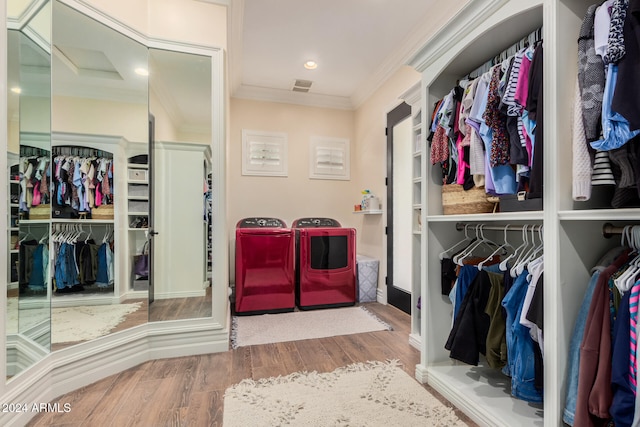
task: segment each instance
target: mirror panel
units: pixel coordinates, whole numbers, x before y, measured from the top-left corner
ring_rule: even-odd
[[[52,189],[52,251],[57,262],[53,265],[54,290],[52,297],[52,350],[59,349],[144,323],[148,320],[147,290],[134,290],[131,280],[132,259],[135,251],[143,249],[142,239],[132,241],[127,232],[126,213],[131,203],[127,194],[127,164],[130,157],[148,154],[148,110],[147,47],[56,0],[53,4],[52,61],[52,174],[54,178]]]
[[[12,198],[8,201],[11,218],[8,242],[7,375],[11,378],[54,350],[74,345],[147,322],[212,317],[212,237],[212,161],[212,57],[208,50],[192,46],[168,46],[191,53],[149,48],[57,0],[8,0],[8,87],[16,91],[8,91],[8,173]],[[150,252],[156,263],[157,285],[153,294],[134,265],[147,246],[154,200],[159,217],[156,223],[158,249]],[[151,134],[157,143],[150,145]]]
[[[210,148],[212,137],[212,61],[210,56],[159,49],[149,49],[150,77],[150,110],[155,122],[153,189],[154,211],[158,213],[152,220],[158,236],[154,237],[153,252],[155,268],[154,285],[154,300],[150,307],[150,321],[160,321],[208,317],[212,316],[211,283],[212,272],[211,247],[211,155]]]
[[[7,34],[8,94],[8,173],[9,191],[8,210],[9,214],[7,302],[7,376],[12,377],[20,373],[49,353],[51,338],[48,238],[49,234],[49,203],[47,190],[51,140],[51,57],[50,36],[51,4],[47,1],[8,0],[7,4],[8,10]]]

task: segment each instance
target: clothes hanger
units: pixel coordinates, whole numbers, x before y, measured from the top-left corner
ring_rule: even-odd
[[[439,254],[439,259],[442,260],[446,257],[448,257],[450,252],[459,247],[463,245],[467,245],[464,247],[468,247],[468,245],[472,243],[475,239],[470,237],[468,234],[468,228],[469,224],[465,224],[464,227],[464,232],[465,236],[464,240],[460,241],[450,248],[444,251]]]
[[[522,237],[523,243],[514,250],[512,254],[511,254],[506,258],[499,264],[499,268],[501,271],[505,271],[509,269],[508,264],[509,261],[514,258],[518,256],[519,252],[526,246],[527,242],[525,238],[527,231],[527,225],[523,225],[522,228]]]
[[[484,224],[480,224],[477,230],[477,235],[479,235],[479,240],[477,241],[464,251],[464,255],[458,258],[457,264],[461,266],[463,265],[463,260],[470,256],[474,251],[483,245],[489,248],[498,246],[497,244],[485,237],[483,229],[485,225]]]
[[[614,284],[616,287],[622,294],[628,291],[635,281],[638,271],[638,261],[640,261],[640,255],[636,255],[632,260],[627,263],[624,272],[614,279]],[[636,252],[640,246],[640,229],[637,227],[624,227],[622,235],[622,241],[623,243],[626,237],[630,247]]]
[[[538,255],[542,252],[543,248],[543,243],[541,230],[542,230],[541,224],[538,228],[538,234],[539,242],[536,246],[535,241],[535,226],[532,227],[532,241],[533,245],[529,252],[524,259],[520,264],[517,269],[517,275],[522,274],[526,268],[528,268],[529,264],[533,261],[538,258]]]
[[[34,238],[35,238],[31,233],[30,227],[27,227],[27,231],[24,237],[20,240],[19,239],[19,243],[21,243],[28,239],[29,237]]]
[[[460,263],[462,258],[466,257],[467,253],[473,250],[479,243],[480,238],[479,233],[479,229],[480,225],[476,224],[474,228],[475,236],[470,244],[463,250],[453,257],[453,262],[457,265],[462,265]]]
[[[517,276],[517,267],[523,258],[526,253],[528,252],[530,243],[529,240],[529,235],[528,235],[530,227],[533,228],[533,226],[525,225],[523,227],[523,235],[522,233],[523,240],[523,244],[518,248],[517,255],[514,260],[511,268],[510,269],[510,274],[513,279]]]
[[[539,247],[541,247],[541,242],[538,246],[535,241],[535,226],[531,226],[531,246],[522,258],[516,267],[516,277],[522,274],[529,263],[537,253]]]
[[[506,249],[507,247],[513,249],[513,246],[508,242],[507,237],[507,232],[510,225],[511,224],[507,224],[504,229],[504,243],[500,246],[494,251],[484,260],[478,264],[478,270],[482,270],[483,267],[486,262],[491,261],[496,254],[502,250],[504,251],[503,255],[506,254]]]

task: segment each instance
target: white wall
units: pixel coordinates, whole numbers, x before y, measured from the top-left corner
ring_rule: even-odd
[[[149,112],[154,115],[155,121],[155,139],[158,141],[177,141],[178,139],[176,128],[174,123],[170,115],[165,109],[156,92],[154,91],[152,86],[149,91]]]
[[[397,98],[422,78],[419,73],[407,66],[403,66],[371,97],[355,111],[355,129],[356,137],[355,152],[352,150],[352,161],[359,173],[353,176],[357,188],[367,188],[380,198],[383,210],[386,211],[386,188],[385,184],[386,170],[386,138],[385,134],[386,120],[386,114],[403,101]],[[357,215],[358,227],[361,231],[362,237],[359,242],[358,252],[380,260],[378,288],[384,288],[384,278],[386,274],[386,237],[383,230],[386,225],[386,213],[382,215]]]
[[[355,142],[353,111],[309,107],[287,104],[231,98],[230,139],[228,152],[227,189],[228,223],[232,263],[236,222],[244,217],[257,216],[278,217],[290,225],[293,220],[302,217],[318,216],[336,218],[343,226],[360,228],[358,220],[352,212],[354,204],[361,200],[360,187],[354,178],[359,172],[353,155]],[[242,129],[288,133],[288,177],[273,177],[245,176],[241,175]],[[309,179],[309,143],[311,136],[324,136],[350,139],[351,145],[351,181]],[[358,228],[357,233],[359,240],[362,232]]]
[[[65,132],[115,136],[121,136],[132,142],[145,142],[148,138],[148,108],[146,104],[138,104],[58,96],[53,96],[52,124],[54,132]]]

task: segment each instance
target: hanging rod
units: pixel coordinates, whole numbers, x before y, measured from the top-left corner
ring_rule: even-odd
[[[605,223],[602,228],[602,233],[604,238],[610,238],[614,236],[615,235],[621,235],[623,232],[625,228],[624,226],[614,226],[613,224],[609,223]],[[634,225],[632,224],[628,225],[632,227],[636,227],[640,226],[640,225],[636,224]]]
[[[478,223],[474,223],[474,224],[458,222],[456,225],[456,231],[464,231],[466,225],[468,230],[474,230],[477,226],[478,228],[482,227],[482,230],[495,231],[505,231],[506,227],[508,227],[507,231],[523,231],[524,227],[542,227],[542,224],[537,224],[517,225],[507,224],[503,226],[489,225]]]
[[[476,78],[488,70],[494,65],[503,61],[512,56],[522,48],[531,45],[533,45],[542,39],[542,28],[540,27],[518,41],[473,70],[466,75],[464,79]]]

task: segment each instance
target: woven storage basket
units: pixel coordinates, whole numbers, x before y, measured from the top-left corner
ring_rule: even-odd
[[[466,192],[461,185],[453,184],[442,186],[442,198],[444,215],[463,214],[492,213],[496,207],[496,203],[490,201],[484,189],[475,187]]]
[[[41,205],[32,206],[29,211],[29,220],[47,220],[51,218],[51,204],[39,204]]]
[[[91,210],[91,218],[101,220],[114,220],[114,207],[113,203],[108,205],[102,205]]]

